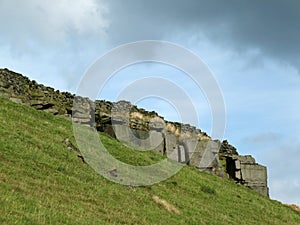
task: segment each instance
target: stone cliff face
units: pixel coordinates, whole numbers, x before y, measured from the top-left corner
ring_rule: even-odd
[[[60,92],[30,80],[20,74],[4,69],[0,69],[0,97],[7,98],[15,102],[33,107],[38,110],[42,110],[67,119],[73,118],[73,121],[92,126],[101,132],[104,132],[128,145],[137,148],[150,149],[171,159],[182,163],[194,166],[198,168],[220,176],[230,178],[264,195],[268,196],[267,178],[267,171],[265,167],[256,163],[253,157],[249,156],[240,156],[235,148],[226,141],[213,140],[205,133],[195,127],[189,125],[166,121],[154,111],[150,112],[139,108],[126,101],[121,101],[116,103],[100,100],[92,101],[87,98],[76,96],[67,92]]]

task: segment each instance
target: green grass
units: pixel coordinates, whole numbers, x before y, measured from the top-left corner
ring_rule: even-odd
[[[300,224],[300,214],[276,201],[273,201],[231,181],[199,171],[192,167],[185,166],[181,171],[168,180],[152,186],[134,188],[111,182],[99,175],[88,165],[81,162],[75,152],[68,150],[62,143],[63,139],[67,137],[75,144],[71,122],[34,109],[16,104],[0,98],[0,224],[219,224]],[[115,157],[122,161],[136,165],[148,165],[163,159],[159,155],[149,152],[141,152],[126,148],[119,142],[103,134],[100,134],[102,141]],[[170,212],[152,200],[153,195],[165,200],[179,210],[180,214]]]

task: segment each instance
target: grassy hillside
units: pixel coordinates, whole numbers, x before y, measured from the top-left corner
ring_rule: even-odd
[[[0,98],[0,224],[219,224],[300,224],[300,213],[275,201],[270,200],[242,186],[227,180],[198,171],[194,168],[186,166],[177,174],[170,179],[150,187],[140,187],[134,188],[117,184],[107,180],[93,171],[88,165],[83,163],[74,151],[70,151],[61,142],[67,137],[74,143],[71,122]],[[103,142],[119,159],[132,164],[145,165],[160,160],[160,156],[150,152],[137,152],[124,147],[119,142],[100,133]]]

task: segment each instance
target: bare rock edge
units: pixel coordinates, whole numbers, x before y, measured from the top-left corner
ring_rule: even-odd
[[[114,103],[108,101],[100,100],[92,101],[88,98],[77,96],[68,92],[61,92],[37,83],[20,74],[14,72],[7,69],[0,69],[0,97],[7,98],[14,102],[33,107],[38,110],[42,110],[67,119],[73,119],[73,121],[91,126],[101,132],[105,132],[111,136],[131,145],[138,148],[151,149],[156,152],[178,162],[197,167],[199,170],[203,170],[222,177],[231,179],[256,191],[266,196],[269,196],[269,190],[267,184],[267,168],[255,162],[255,159],[251,155],[243,156],[239,155],[235,147],[229,144],[227,140],[222,141],[218,140],[212,140],[206,133],[195,127],[188,124],[166,121],[164,118],[153,111],[150,112],[140,108],[126,101],[122,101]]]

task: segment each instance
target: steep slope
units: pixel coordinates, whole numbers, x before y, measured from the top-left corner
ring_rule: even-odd
[[[29,107],[20,105],[4,99],[0,98],[0,205],[0,224],[300,224],[300,214],[276,201],[272,201],[265,197],[231,181],[217,177],[187,166],[170,179],[153,186],[136,188],[120,185],[109,181],[97,174],[77,156],[76,152],[68,149],[62,142],[67,138],[74,144],[71,122],[45,112],[37,111]],[[104,134],[99,134],[106,147],[119,159],[132,164],[150,164],[162,158],[153,152],[139,152],[126,148],[117,141]]]
[[[237,149],[226,141],[216,140],[212,140],[206,133],[191,125],[168,121],[154,111],[148,111],[137,107],[126,101],[120,101],[115,103],[102,100],[91,101],[90,99],[81,97],[67,92],[61,92],[50,87],[45,86],[29,79],[21,74],[5,69],[0,69],[0,96],[15,102],[30,106],[38,110],[45,111],[58,116],[72,120],[82,124],[87,124],[92,127],[111,136],[136,148],[151,149],[159,154],[175,161],[194,166],[200,170],[204,170],[222,177],[227,177],[268,197],[267,172],[267,168],[257,163],[253,157],[239,155]]]

